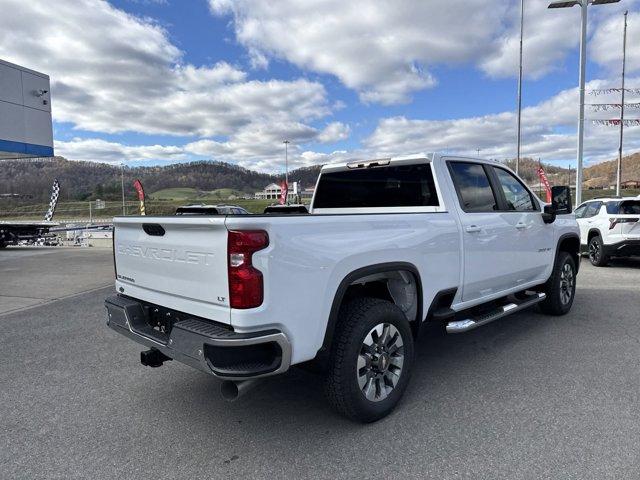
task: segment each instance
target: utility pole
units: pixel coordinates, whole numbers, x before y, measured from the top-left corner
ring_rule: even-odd
[[[520,37],[519,50],[519,67],[517,109],[517,152],[515,170],[516,174],[519,175],[519,167],[521,152],[521,121],[522,99],[522,88],[523,66],[523,42],[524,20],[524,0],[521,1]]]
[[[588,0],[582,0],[581,7],[581,29],[580,56],[579,85],[579,112],[578,129],[577,152],[576,190],[576,204],[579,205],[582,200],[583,163],[584,126],[585,81],[586,69],[587,26],[587,16]]]
[[[125,216],[126,214],[125,203],[124,182],[124,162],[122,162],[121,165],[121,182],[122,202],[122,215]]]
[[[626,58],[627,25],[627,19],[628,11],[624,11],[624,18],[623,41],[622,79],[621,92],[621,103],[620,126],[619,146],[616,185],[616,195],[621,196],[622,170],[623,146],[624,119],[625,103],[625,80]]]
[[[285,182],[287,191],[285,194],[285,198],[287,199],[286,203],[288,204],[288,191],[289,187],[288,174],[288,144],[291,142],[285,139],[283,142],[285,146]]]

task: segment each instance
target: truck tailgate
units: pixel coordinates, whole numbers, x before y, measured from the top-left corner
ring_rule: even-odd
[[[227,260],[227,230],[225,226],[225,217],[115,217],[114,252],[117,279],[116,286],[121,293],[162,306],[170,305],[173,309],[229,324],[229,314]]]

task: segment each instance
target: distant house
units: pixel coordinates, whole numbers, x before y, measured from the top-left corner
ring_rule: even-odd
[[[622,182],[621,183],[621,188],[624,189],[636,189],[640,188],[640,181],[636,180],[630,180]]]
[[[310,188],[306,188],[302,190],[301,195],[301,199],[306,200],[304,199],[308,199],[310,200],[313,196],[315,188],[316,187],[312,187]]]
[[[263,191],[256,192],[254,196],[255,199],[260,199],[275,200],[279,199],[282,192],[281,186],[275,183],[272,183],[265,187]],[[300,191],[300,182],[290,182],[288,195],[290,199],[299,194],[301,199],[309,199],[313,196],[314,188],[307,188]]]
[[[281,187],[275,183],[271,183],[265,187],[263,191],[257,192],[255,194],[255,199],[278,199],[281,194]]]

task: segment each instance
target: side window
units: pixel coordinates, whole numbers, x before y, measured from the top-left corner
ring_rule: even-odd
[[[598,214],[599,211],[602,204],[602,202],[591,202],[587,204],[587,207],[583,218],[587,218],[592,217]]]
[[[606,208],[607,214],[616,214],[620,213],[619,210],[619,203],[617,202],[609,202],[605,204]]]
[[[533,211],[537,210],[532,197],[530,193],[518,179],[509,172],[500,168],[492,167],[496,174],[506,200],[508,210],[521,211]]]
[[[587,204],[584,204],[580,206],[574,211],[576,219],[577,218],[583,218],[584,215],[587,207]]]
[[[498,209],[497,202],[486,172],[481,164],[462,162],[449,162],[452,177],[464,212],[490,212]]]

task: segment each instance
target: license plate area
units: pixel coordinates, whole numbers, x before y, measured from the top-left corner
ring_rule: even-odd
[[[142,311],[142,315],[138,316],[136,320],[131,322],[131,329],[135,332],[139,334],[153,339],[164,344],[168,343],[171,332],[175,323],[185,319],[186,317],[173,310],[158,306],[141,303]]]

